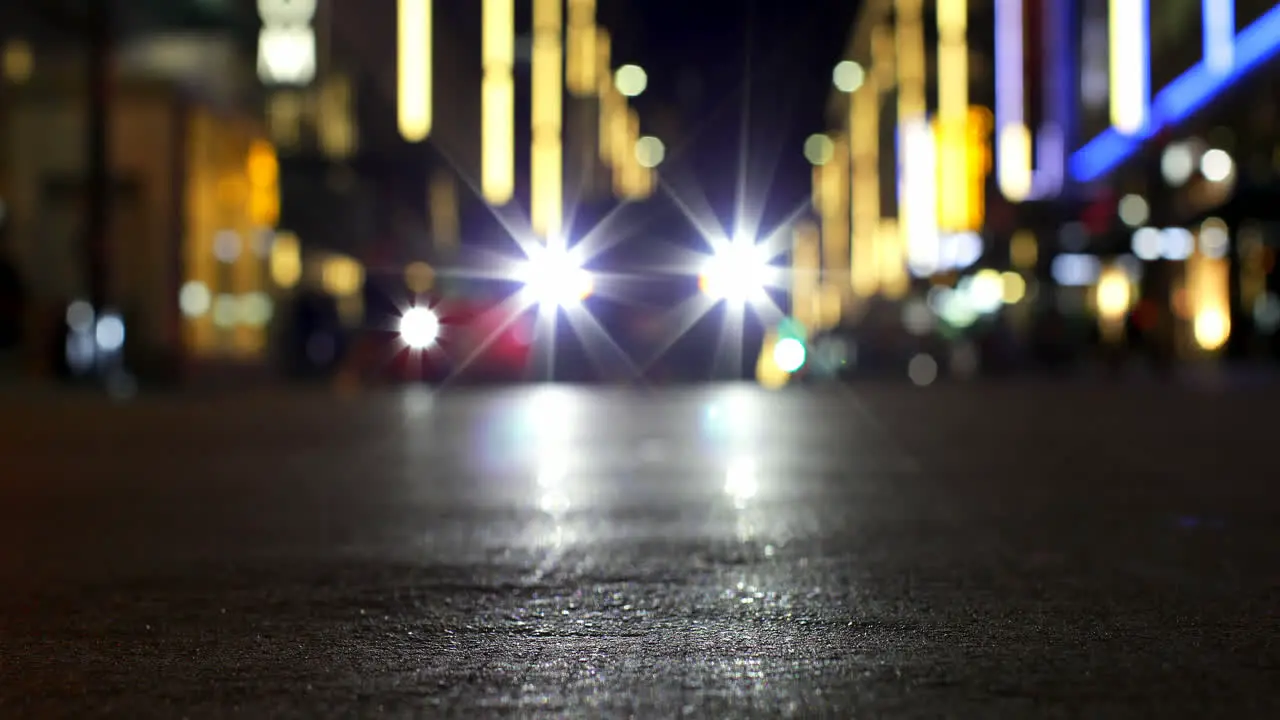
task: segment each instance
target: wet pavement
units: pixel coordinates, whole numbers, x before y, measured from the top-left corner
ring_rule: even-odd
[[[150,398],[119,406],[78,397],[10,399],[0,407],[0,717],[344,717],[374,715],[444,717],[872,717],[1280,717],[1280,472],[1276,472],[1275,388],[1195,389],[1089,382],[1054,385],[1026,381],[999,385],[814,387],[771,395],[742,385],[654,390],[554,387],[444,393],[380,392],[344,397],[307,393]]]

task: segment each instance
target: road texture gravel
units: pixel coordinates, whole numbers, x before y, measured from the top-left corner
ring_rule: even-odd
[[[338,395],[289,391],[145,398],[123,405],[79,397],[16,397],[0,403],[0,717],[837,717],[1280,717],[1280,485],[1275,414],[1280,390],[1266,385],[1227,388],[1018,381],[1004,384],[818,387],[775,393],[734,385],[657,389],[553,386],[429,393],[410,389]]]

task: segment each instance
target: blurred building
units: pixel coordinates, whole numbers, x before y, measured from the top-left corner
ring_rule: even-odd
[[[925,287],[976,290],[980,300],[1035,298],[1039,310],[1088,320],[1103,340],[1144,334],[1189,355],[1212,354],[1229,344],[1245,353],[1274,342],[1280,314],[1273,271],[1276,243],[1270,210],[1277,198],[1277,55],[1280,51],[1280,3],[1247,0],[1110,3],[1105,0],[978,0],[925,3],[918,0],[870,0],[862,5],[844,61],[835,71],[829,133],[813,138],[806,151],[815,165],[815,206],[821,221],[821,252],[800,253],[821,268],[821,279],[800,303],[819,325],[835,323],[867,297],[910,298]],[[962,321],[978,316],[999,302],[978,302],[982,307],[953,308]]]
[[[993,0],[928,3],[917,0],[867,0],[860,9],[844,55],[832,74],[833,89],[829,105],[829,132],[811,137],[804,151],[814,166],[814,207],[820,219],[820,241],[798,234],[797,242],[821,245],[798,253],[822,271],[808,292],[815,296],[796,300],[819,328],[856,320],[875,297],[898,301],[922,297],[931,285],[954,286],[965,272],[995,266],[990,255],[1011,227],[1010,212],[995,196],[996,177],[992,165],[998,73]],[[1049,197],[1058,189],[1046,187],[1042,194]]]
[[[463,244],[492,244],[511,252],[508,228],[562,223],[567,208],[586,207],[585,216],[600,215],[619,199],[641,199],[653,191],[652,148],[641,143],[641,119],[627,97],[643,91],[643,78],[615,82],[617,48],[627,53],[634,28],[621,1],[541,0],[537,3],[319,0],[119,3],[111,34],[110,156],[112,168],[109,301],[128,316],[130,344],[174,367],[189,359],[258,363],[270,355],[273,328],[301,293],[331,295],[349,320],[359,319],[361,288],[371,270],[401,272],[416,261],[447,262]],[[47,335],[61,334],[65,307],[91,291],[85,224],[85,178],[89,176],[90,22],[71,3],[7,4],[0,11],[4,80],[0,88],[0,200],[14,253],[38,300]],[[407,103],[417,114],[422,136],[404,130]],[[505,82],[497,106],[481,97]],[[55,341],[40,337],[32,345],[42,349]],[[408,11],[415,22],[402,23],[397,13]]]
[[[610,203],[628,188],[615,186],[614,165],[623,164],[634,187],[635,179],[635,116],[613,84],[613,45],[627,43],[626,29],[618,39],[605,27],[611,18],[625,18],[625,3],[582,1],[431,3],[430,76],[422,78],[429,90],[430,129],[423,141],[405,139],[396,126],[404,91],[398,67],[397,3],[334,0],[320,9],[330,57],[319,64],[317,86],[325,86],[327,75],[340,75],[357,88],[359,145],[353,157],[379,170],[384,184],[375,192],[395,205],[379,217],[375,243],[360,254],[385,264],[445,258],[460,243],[502,243],[507,228],[536,221],[535,111],[547,115],[558,129],[559,145],[552,182],[561,206]],[[507,92],[510,102],[487,108],[482,98],[488,81],[501,98]],[[535,67],[535,45],[552,44],[550,66]],[[607,148],[614,134],[629,152],[617,154],[627,162],[614,162]],[[292,109],[307,102],[290,99],[284,91],[281,116],[299,115]],[[306,245],[313,234],[332,233],[336,223],[324,222],[314,231],[299,233]],[[534,101],[534,85],[550,87],[552,100]],[[290,228],[295,224],[287,182],[284,215]],[[315,163],[323,154],[314,145],[297,153]],[[486,132],[502,141],[486,157]],[[536,14],[547,10],[540,39]]]
[[[0,85],[0,175],[9,244],[33,298],[27,339],[32,368],[43,372],[53,366],[64,336],[77,331],[66,310],[100,283],[108,306],[123,315],[127,330],[125,350],[139,369],[173,373],[185,359],[204,355],[255,356],[265,352],[269,310],[264,257],[251,251],[252,242],[275,222],[274,154],[261,133],[252,52],[256,23],[251,7],[230,3],[119,3],[104,35],[110,46],[107,127],[109,228],[106,233],[105,268],[91,269],[87,212],[91,194],[89,150],[93,116],[89,109],[94,18],[78,3],[5,3],[0,10],[0,49],[3,53],[3,81]],[[198,310],[226,317],[216,330],[195,325],[189,319]],[[73,366],[88,359],[68,341],[66,361]],[[77,315],[74,324],[94,321]]]
[[[1167,315],[1175,348],[1185,355],[1213,355],[1225,349],[1241,356],[1275,348],[1280,316],[1274,261],[1279,238],[1275,208],[1280,198],[1280,132],[1277,128],[1280,97],[1280,3],[1267,0],[1196,2],[1185,0],[1117,9],[1097,0],[1074,2],[1071,23],[1077,30],[1070,72],[1078,121],[1070,143],[1069,175],[1091,253],[1125,261],[1133,287],[1130,304],[1139,331]]]

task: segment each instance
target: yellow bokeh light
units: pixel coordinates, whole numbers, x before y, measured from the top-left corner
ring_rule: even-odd
[[[434,286],[435,278],[435,271],[430,265],[424,262],[414,262],[405,267],[405,284],[410,291],[420,294],[428,292]]]
[[[29,81],[34,71],[34,54],[30,45],[26,41],[14,39],[4,45],[3,60],[3,71],[5,79],[13,83],[20,84]]]
[[[341,297],[347,297],[357,294],[363,285],[364,277],[364,271],[359,262],[351,258],[343,256],[335,256],[326,259],[322,267],[322,284],[327,293]]]
[[[1027,287],[1025,279],[1019,273],[1013,272],[1006,272],[1001,275],[1002,291],[1003,301],[1007,304],[1016,304],[1020,302],[1025,298]]]
[[[275,152],[270,143],[263,140],[259,140],[252,143],[249,150],[247,162],[247,173],[249,181],[253,186],[264,187],[274,185],[278,182],[279,167]]]
[[[1196,314],[1193,325],[1193,331],[1196,342],[1202,349],[1210,351],[1220,349],[1228,341],[1230,334],[1230,319],[1226,312],[1220,308],[1205,308]]]
[[[786,385],[789,379],[790,375],[778,365],[773,350],[778,341],[778,333],[774,330],[770,330],[767,334],[756,364],[756,379],[761,386],[767,389],[780,389]]]
[[[1130,281],[1122,271],[1113,269],[1105,272],[1098,282],[1095,292],[1097,311],[1102,318],[1112,320],[1121,318],[1130,308],[1132,296]]]
[[[1032,270],[1038,262],[1038,241],[1034,233],[1028,230],[1018,230],[1012,237],[1010,245],[1010,259],[1015,268],[1022,270]]]
[[[291,232],[281,232],[276,234],[272,243],[269,264],[269,270],[274,283],[280,287],[286,289],[294,287],[302,277],[301,247],[297,235]]]

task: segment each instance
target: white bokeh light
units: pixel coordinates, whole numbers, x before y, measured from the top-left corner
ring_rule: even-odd
[[[614,76],[615,87],[624,97],[636,97],[643,93],[647,87],[648,81],[647,73],[639,65],[627,64],[618,68]]]
[[[830,137],[825,134],[819,133],[810,136],[806,141],[804,147],[804,154],[807,160],[813,165],[824,165],[831,160],[834,154],[834,144]]]
[[[201,317],[210,311],[213,299],[210,290],[203,282],[195,281],[189,281],[182,286],[179,293],[179,306],[183,315],[190,318]]]
[[[1223,182],[1231,176],[1234,170],[1234,162],[1228,153],[1220,149],[1211,149],[1205,153],[1201,160],[1201,172],[1208,181],[1215,182]]]
[[[95,330],[95,339],[100,350],[107,352],[113,352],[122,348],[125,341],[125,326],[123,321],[117,314],[104,314],[97,322]]]
[[[783,338],[776,343],[773,350],[774,361],[784,372],[793,373],[800,369],[804,364],[806,359],[806,351],[803,343],[794,338]]]
[[[665,145],[659,138],[652,136],[643,136],[636,142],[635,153],[637,161],[642,167],[653,169],[657,167],[664,161],[666,153]]]
[[[423,350],[429,348],[437,341],[440,331],[440,322],[438,316],[431,309],[424,307],[412,307],[405,311],[400,320],[398,329],[402,340],[411,348],[415,350]]]
[[[1141,227],[1149,218],[1149,207],[1147,201],[1139,195],[1130,194],[1123,197],[1118,204],[1118,215],[1123,222],[1130,227]]]
[[[852,93],[861,88],[865,80],[865,71],[860,64],[851,60],[846,60],[837,64],[833,72],[833,83],[838,90],[845,93]]]
[[[1195,170],[1195,159],[1193,150],[1188,143],[1176,143],[1168,146],[1163,152],[1161,160],[1161,171],[1164,178],[1171,186],[1178,187],[1187,182]]]

